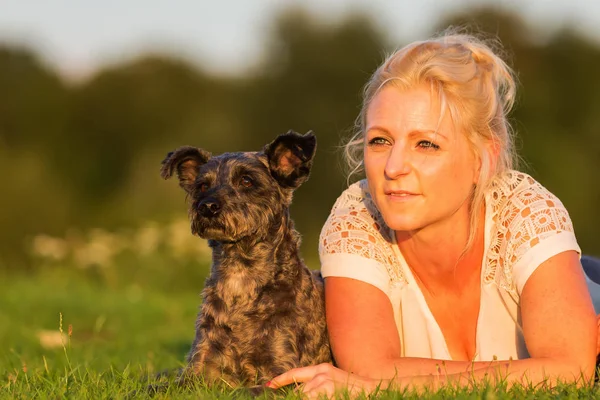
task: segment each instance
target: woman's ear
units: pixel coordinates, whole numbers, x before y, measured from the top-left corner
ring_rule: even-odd
[[[476,164],[474,174],[474,184],[478,183],[480,176],[484,163],[487,164],[487,169],[488,173],[492,173],[496,170],[499,160],[501,147],[499,141],[493,138],[485,142],[479,149],[479,152],[475,154],[476,160]]]
[[[486,150],[484,146],[479,145],[475,144],[473,150],[474,160],[473,181],[473,185],[477,185],[479,183],[481,171],[484,162],[486,162]]]
[[[501,145],[500,141],[494,137],[486,144],[487,149],[490,159],[489,161],[490,165],[490,171],[495,171],[497,168],[499,161],[500,161]]]

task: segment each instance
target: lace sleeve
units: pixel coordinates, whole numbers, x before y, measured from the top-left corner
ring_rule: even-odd
[[[520,295],[528,279],[538,266],[553,256],[568,250],[574,250],[581,254],[581,251],[577,243],[572,223],[566,209],[559,199],[525,173],[521,177],[514,191],[501,206],[497,215],[497,230],[492,250],[496,255],[496,260],[502,267],[503,279],[510,289]]]
[[[335,276],[352,278],[363,281],[377,287],[387,294],[394,285],[401,281],[400,269],[392,248],[388,230],[368,196],[358,183],[347,189],[337,201],[321,232],[319,246],[322,276]]]

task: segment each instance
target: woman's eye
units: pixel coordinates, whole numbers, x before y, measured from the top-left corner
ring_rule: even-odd
[[[206,183],[201,183],[199,189],[200,187],[200,191],[204,193],[205,192],[209,189],[209,185]]]
[[[380,146],[388,144],[390,142],[386,139],[381,137],[376,137],[369,140],[368,143],[369,146]]]
[[[430,149],[437,150],[440,148],[438,145],[430,141],[426,140],[420,140],[417,145],[422,148],[426,149]]]
[[[248,188],[253,186],[253,180],[248,176],[242,176],[240,182],[241,185]]]

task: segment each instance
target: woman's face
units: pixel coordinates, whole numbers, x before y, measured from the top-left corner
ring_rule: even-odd
[[[388,84],[373,99],[367,110],[364,155],[365,170],[371,194],[387,225],[395,231],[413,232],[444,222],[452,223],[468,215],[469,199],[479,172],[479,163],[463,133],[457,130],[448,111],[440,121],[440,102],[436,93],[424,84],[405,91]]]

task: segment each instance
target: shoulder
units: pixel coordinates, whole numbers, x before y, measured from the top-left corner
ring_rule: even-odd
[[[323,269],[333,263],[349,265],[350,261],[361,265],[377,264],[386,274],[391,282],[399,283],[404,280],[398,261],[393,249],[394,232],[388,228],[371,197],[366,179],[353,184],[344,191],[336,201],[327,220],[322,228],[319,243],[319,252]]]
[[[570,250],[580,251],[576,241],[573,226],[567,210],[559,199],[528,174],[516,171],[510,171],[494,180],[486,195],[489,217],[492,222],[491,239],[488,257],[489,268],[493,271],[496,279],[507,289],[520,294],[524,284],[535,268],[551,257],[563,251]]]
[[[536,234],[543,234],[551,226],[554,232],[568,231],[573,232],[573,227],[567,211],[562,202],[557,197],[529,175],[518,171],[510,171],[493,181],[491,186],[486,196],[486,201],[490,202],[490,210],[496,223],[516,229],[524,223],[533,223]]]

